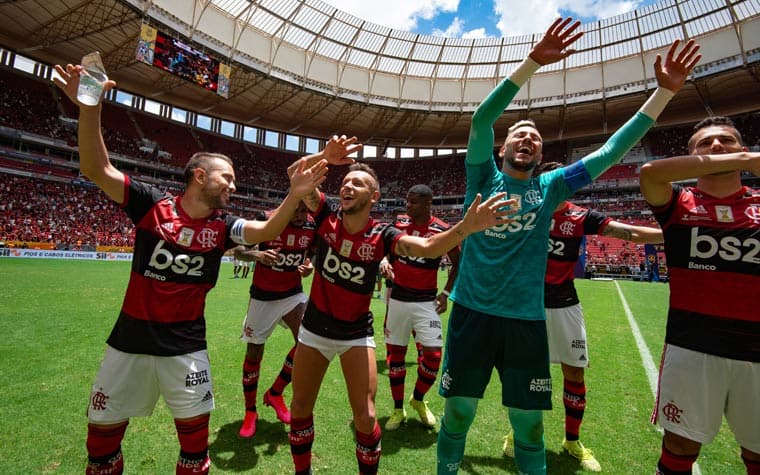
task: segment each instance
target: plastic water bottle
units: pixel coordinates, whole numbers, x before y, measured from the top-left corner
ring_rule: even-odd
[[[81,103],[88,106],[96,106],[100,101],[104,85],[108,78],[99,52],[94,52],[86,55],[82,58],[81,64],[83,68],[77,93],[77,100]]]

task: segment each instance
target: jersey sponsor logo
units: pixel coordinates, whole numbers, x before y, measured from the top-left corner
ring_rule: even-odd
[[[525,202],[531,205],[536,205],[542,202],[542,197],[539,191],[534,189],[526,190],[525,197]]]
[[[92,395],[91,400],[91,406],[92,410],[97,411],[103,411],[107,409],[107,404],[109,396],[104,393],[101,389],[97,391]]]
[[[534,392],[551,392],[552,388],[552,383],[551,378],[532,378],[529,387],[529,391]]]
[[[575,227],[575,224],[571,221],[566,221],[562,223],[561,223],[559,227],[559,230],[565,235],[572,235],[574,231]]]
[[[203,384],[209,383],[210,381],[208,370],[205,369],[197,372],[188,373],[185,378],[186,387],[190,387],[197,386]]]
[[[732,210],[730,206],[720,205],[716,205],[715,208],[718,223],[719,222],[725,222],[729,223],[734,222],[734,218]]]
[[[183,246],[188,247],[192,244],[192,240],[194,235],[194,230],[190,228],[185,227],[180,231],[180,235],[177,239],[177,243]]]
[[[695,227],[691,229],[690,257],[701,259],[710,259],[717,256],[719,259],[730,262],[740,261],[752,264],[760,264],[760,240],[753,238],[747,238],[743,240],[735,236],[725,236],[719,239],[707,234],[699,234],[699,227]],[[698,269],[692,265],[698,266],[711,267],[713,269],[702,269],[705,270],[715,270],[715,266],[712,266],[689,262],[689,268]]]
[[[680,424],[680,419],[683,412],[684,411],[671,401],[662,407],[662,411],[663,415],[667,421],[676,424]]]
[[[219,232],[208,228],[203,228],[200,232],[198,237],[198,241],[204,249],[207,248],[212,248],[216,246]]]
[[[338,279],[348,281],[361,286],[365,283],[364,278],[367,270],[360,266],[355,266],[348,262],[343,261],[339,256],[334,253],[332,248],[328,248],[326,255],[323,261],[322,270],[322,275],[329,281],[333,283]]]
[[[586,341],[584,340],[576,339],[571,341],[571,348],[576,349],[585,349],[586,347]]]
[[[760,204],[752,204],[747,207],[744,212],[747,217],[756,225],[760,224]]]
[[[270,267],[275,270],[284,271],[283,267],[290,268],[296,268],[302,264],[303,256],[301,253],[279,253],[277,258],[277,262]]]
[[[523,215],[516,215],[512,216],[513,221],[486,229],[484,232],[485,236],[501,239],[508,239],[508,233],[515,233],[523,231],[529,231],[534,229],[537,216],[535,213],[530,212]]]
[[[557,256],[564,256],[565,252],[566,242],[559,240],[555,240],[549,237],[548,244],[548,253]]]
[[[198,255],[192,257],[186,254],[181,254],[173,255],[168,249],[164,249],[165,240],[160,240],[156,245],[150,259],[148,265],[157,270],[164,270],[169,269],[175,273],[196,277],[201,277],[203,274],[202,269],[205,263],[205,257]],[[148,268],[144,274],[147,277],[162,280],[166,280],[165,276],[155,274]]]

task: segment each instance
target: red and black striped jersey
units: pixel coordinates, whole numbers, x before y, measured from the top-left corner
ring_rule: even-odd
[[[574,267],[578,258],[584,235],[593,235],[601,233],[612,219],[601,213],[566,202],[565,206],[553,214],[548,246],[548,256],[545,283],[544,299],[546,308],[562,308],[578,304],[579,302],[574,284]]]
[[[760,362],[760,306],[756,303],[760,284],[760,191],[744,187],[739,192],[723,198],[711,196],[696,188],[675,186],[670,203],[652,210],[663,229],[670,287],[670,302],[665,342],[689,349],[732,359]]]
[[[218,210],[205,219],[192,219],[182,209],[182,197],[166,195],[158,189],[125,176],[125,197],[122,206],[136,226],[135,243],[130,278],[119,317],[107,341],[109,345],[123,352],[167,356],[186,354],[206,348],[204,308],[207,293],[216,283],[223,253],[236,245],[230,238],[232,228],[239,218]]]
[[[404,234],[391,225],[370,218],[365,228],[351,235],[344,229],[341,212],[331,212],[322,193],[320,206],[315,215],[316,228],[315,239],[316,250],[314,262],[315,270],[309,300],[302,324],[307,330],[324,337],[340,340],[349,340],[373,335],[373,317],[369,308],[380,262],[385,255],[391,252],[397,240]]]
[[[414,302],[434,300],[437,294],[437,279],[441,258],[428,258],[393,255],[393,273],[394,273],[392,298],[397,300]],[[426,225],[416,225],[408,215],[399,215],[394,224],[399,229],[409,235],[427,238],[447,230],[452,226],[437,218],[432,216]]]
[[[298,269],[310,254],[314,239],[315,225],[314,219],[309,215],[303,225],[297,227],[289,224],[277,239],[259,244],[259,250],[279,249],[278,260],[274,265],[270,266],[260,262],[256,263],[250,289],[250,298],[267,301],[282,299],[302,292],[301,276]]]

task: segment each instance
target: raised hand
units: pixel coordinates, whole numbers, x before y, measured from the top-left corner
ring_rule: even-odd
[[[82,73],[83,69],[81,65],[77,65],[67,64],[65,68],[60,65],[55,65],[55,69],[61,78],[54,77],[53,80],[57,87],[62,90],[73,103],[81,107],[98,107],[96,106],[90,106],[80,103],[77,98],[77,93],[79,85],[79,79]],[[103,94],[116,86],[116,81],[109,80],[104,83]]]
[[[335,135],[327,142],[322,152],[322,158],[326,159],[330,165],[346,165],[354,163],[356,161],[348,156],[362,148],[362,144],[357,143],[357,137],[348,137],[344,135],[340,136]]]
[[[697,53],[700,47],[693,39],[690,39],[676,56],[676,52],[681,40],[675,40],[671,45],[666,56],[664,64],[661,57],[658,53],[654,66],[655,74],[659,86],[666,88],[675,93],[680,90],[694,66],[698,63],[703,55]]]
[[[482,203],[482,195],[478,193],[463,218],[462,223],[469,233],[478,232],[494,226],[508,223],[513,220],[508,216],[518,211],[511,206],[516,204],[516,200],[512,199],[508,200],[503,200],[507,193],[503,192],[494,195]]]
[[[308,168],[306,161],[297,162],[297,164],[290,175],[290,193],[299,199],[303,199],[311,195],[318,186],[326,180],[327,166],[327,160],[323,159]]]
[[[559,61],[572,54],[577,50],[569,49],[566,48],[582,36],[583,32],[574,33],[580,25],[580,21],[576,21],[569,26],[573,19],[569,17],[564,19],[560,18],[554,21],[547,30],[542,38],[534,47],[529,56],[540,65],[550,64]]]

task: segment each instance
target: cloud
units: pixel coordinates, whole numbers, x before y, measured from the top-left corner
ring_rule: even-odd
[[[405,31],[414,31],[417,25],[417,19],[429,20],[442,12],[455,13],[459,7],[459,0],[392,0],[374,1],[342,0],[326,0],[326,3],[360,18],[366,19],[374,23]]]
[[[572,16],[579,19],[606,18],[630,11],[636,8],[641,4],[641,0],[545,0],[541,2],[531,2],[529,10],[525,6],[525,0],[494,0],[494,13],[498,16],[497,28],[503,36],[511,36],[544,32],[549,25],[557,18],[563,14]],[[530,18],[526,22],[526,16]]]
[[[434,29],[431,34],[435,36],[451,38],[476,39],[489,37],[484,27],[478,28],[467,31],[464,31],[465,21],[456,16],[450,25],[444,30],[438,29]]]

